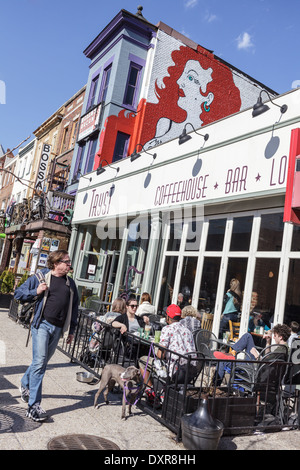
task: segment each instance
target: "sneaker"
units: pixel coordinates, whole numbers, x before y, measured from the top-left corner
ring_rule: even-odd
[[[27,411],[26,413],[26,417],[28,417],[37,422],[46,420],[48,417],[48,415],[46,411],[41,408],[40,404],[37,403],[32,406],[29,406]]]
[[[26,388],[22,386],[22,385],[21,383],[19,390],[21,394],[21,400],[26,403],[28,403],[29,399],[29,389]]]

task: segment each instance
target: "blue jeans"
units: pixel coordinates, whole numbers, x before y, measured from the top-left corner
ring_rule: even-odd
[[[38,328],[31,327],[32,341],[32,362],[21,380],[21,385],[29,390],[29,406],[33,405],[41,402],[42,394],[42,383],[48,362],[53,355],[55,351],[60,338],[62,329],[51,324],[45,320],[42,320]]]
[[[249,333],[245,333],[231,348],[237,352],[246,351],[246,352],[251,360],[255,360],[255,356],[250,352],[253,347],[255,347],[252,335]],[[225,373],[225,369],[230,370],[231,370],[231,360],[227,361],[229,362],[220,362],[218,365],[217,376],[218,374],[217,380],[217,384],[218,386],[221,382],[223,378]]]

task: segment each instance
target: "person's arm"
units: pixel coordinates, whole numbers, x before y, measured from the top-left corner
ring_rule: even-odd
[[[263,338],[266,339],[266,348],[268,349],[265,349],[265,354],[266,354],[271,351],[270,347],[272,338],[272,334],[271,330],[268,330],[268,331],[264,333]]]
[[[47,289],[47,286],[45,282],[41,283],[40,283],[35,275],[34,275],[30,277],[29,277],[26,282],[16,289],[14,293],[14,298],[22,302],[30,302],[34,300]]]
[[[127,327],[126,326],[123,322],[123,317],[124,316],[120,315],[110,324],[115,328],[120,329],[121,334],[125,333],[127,331]]]

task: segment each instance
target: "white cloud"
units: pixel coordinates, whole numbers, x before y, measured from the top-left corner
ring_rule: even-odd
[[[248,50],[254,47],[254,45],[252,41],[252,39],[249,33],[245,32],[244,33],[240,35],[237,39],[237,45],[238,49],[241,49]]]
[[[185,0],[185,7],[187,8],[191,8],[195,7],[198,3],[198,0]]]
[[[205,18],[204,18],[207,23],[211,23],[217,19],[217,16],[215,14],[209,13],[208,12],[205,14]]]

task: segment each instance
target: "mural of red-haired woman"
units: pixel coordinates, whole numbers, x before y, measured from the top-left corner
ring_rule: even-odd
[[[213,54],[199,46],[197,50],[182,45],[178,50],[173,51],[171,55],[174,64],[169,67],[167,71],[168,75],[164,77],[162,88],[155,83],[155,92],[158,102],[154,103],[147,102],[141,139],[146,149],[167,141],[180,135],[186,123],[191,123],[195,129],[239,111],[241,107],[240,89],[234,83],[232,72],[229,67],[219,60],[215,59]],[[193,129],[188,125],[187,132]]]

